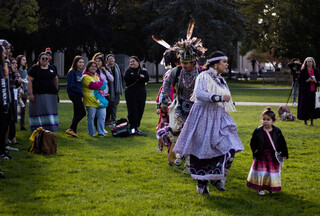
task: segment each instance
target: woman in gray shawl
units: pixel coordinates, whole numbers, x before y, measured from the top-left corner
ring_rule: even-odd
[[[114,77],[114,81],[110,82],[109,89],[110,98],[109,105],[107,109],[106,121],[108,125],[115,126],[116,117],[117,107],[120,101],[120,96],[122,95],[123,91],[123,84],[122,80],[123,80],[122,74],[119,67],[115,62],[115,59],[113,54],[109,54],[106,56],[107,66],[111,69],[111,73]]]

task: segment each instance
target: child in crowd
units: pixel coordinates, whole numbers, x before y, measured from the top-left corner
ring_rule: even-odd
[[[264,190],[266,190],[270,193],[277,192],[281,191],[281,165],[277,160],[275,156],[275,150],[280,153],[284,160],[288,158],[288,152],[286,142],[282,134],[281,130],[277,127],[273,125],[276,120],[274,112],[268,106],[263,112],[261,118],[262,125],[255,129],[252,136],[250,144],[253,154],[254,161],[253,161],[247,180],[247,186],[253,190],[257,190],[259,195],[263,196],[265,194]]]

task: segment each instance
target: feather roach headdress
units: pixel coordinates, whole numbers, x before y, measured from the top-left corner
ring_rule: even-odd
[[[166,50],[163,54],[163,57],[161,63],[163,66],[164,64],[166,68],[171,68],[176,66],[177,62],[179,62],[179,54],[176,49],[170,46],[167,42],[160,38],[154,35],[152,37],[154,41],[166,48]]]
[[[195,21],[193,18],[190,21],[187,32],[187,36],[185,40],[183,39],[175,44],[172,49],[174,49],[180,53],[180,58],[181,62],[191,62],[195,61],[199,58],[204,56],[204,54],[207,49],[202,46],[202,43],[200,38],[196,38],[196,37],[191,38],[193,32]]]
[[[191,38],[193,31],[195,23],[195,20],[192,18],[189,23],[189,25],[187,31],[187,36],[185,40],[181,39],[182,40],[178,42],[172,47],[165,41],[162,39],[158,37],[153,35],[152,37],[154,41],[166,48],[166,50],[163,55],[163,60],[162,58],[161,64],[165,65],[166,67],[167,68],[174,67],[177,61],[178,63],[179,59],[179,55],[182,62],[187,62],[196,61],[197,58],[203,57],[203,55],[207,49],[203,47],[202,48],[202,44],[201,39],[195,37]]]

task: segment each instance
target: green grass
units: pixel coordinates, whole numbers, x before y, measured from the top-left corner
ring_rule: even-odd
[[[197,194],[195,181],[191,180],[190,176],[183,176],[181,168],[170,167],[166,163],[166,154],[156,152],[157,142],[155,135],[155,129],[158,119],[154,109],[154,105],[146,105],[141,128],[148,136],[144,137],[114,138],[109,134],[103,138],[94,138],[87,135],[86,118],[80,122],[78,132],[82,139],[77,139],[67,136],[64,132],[71,124],[72,104],[59,104],[59,111],[60,131],[56,133],[58,141],[58,153],[50,156],[30,154],[26,150],[31,144],[28,139],[30,132],[17,131],[17,139],[21,144],[19,152],[9,152],[16,159],[8,161],[0,159],[0,167],[6,174],[7,179],[0,179],[0,215],[291,215],[320,215],[320,209],[320,164],[319,159],[320,121],[316,119],[314,127],[305,127],[302,121],[288,122],[277,122],[276,125],[281,128],[288,144],[289,157],[282,170],[282,192],[261,197],[245,186],[246,180],[252,161],[252,156],[249,145],[249,141],[254,128],[260,125],[259,119],[264,107],[260,106],[237,106],[237,112],[231,114],[238,127],[238,133],[246,149],[237,155],[227,177],[226,192],[220,192],[210,186],[211,197],[205,197]],[[258,98],[262,101],[268,101],[272,94],[255,96],[252,90],[244,90],[240,93],[232,89],[233,98]],[[119,104],[118,117],[126,117],[127,113],[125,104]],[[275,97],[281,101],[286,101],[288,95],[284,93]],[[153,95],[156,91],[157,84],[147,85]],[[293,112],[296,116],[296,109],[292,108]],[[245,82],[241,87],[246,87]],[[272,107],[275,111],[278,107]]]
[[[258,81],[251,81],[245,82],[235,81],[233,80],[228,83],[232,94],[233,101],[238,102],[236,101],[247,102],[280,102],[285,103],[289,95],[291,88],[288,84],[278,85],[263,85]],[[161,84],[151,83],[146,86],[148,92],[147,97],[147,101],[155,101]],[[66,87],[62,86],[59,93],[60,99],[65,100],[69,99],[67,94]],[[121,100],[125,100],[124,95],[121,98]]]

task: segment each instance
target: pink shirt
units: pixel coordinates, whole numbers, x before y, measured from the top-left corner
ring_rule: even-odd
[[[315,91],[315,85],[312,81],[310,84],[310,91],[313,92]],[[307,68],[309,75],[309,77],[314,76],[314,71],[313,68],[310,72],[308,68]]]

